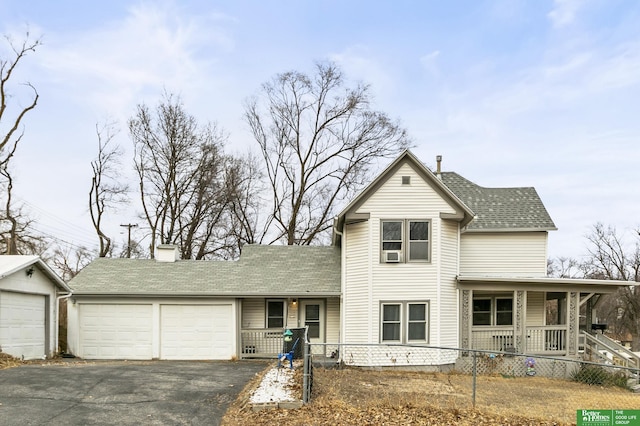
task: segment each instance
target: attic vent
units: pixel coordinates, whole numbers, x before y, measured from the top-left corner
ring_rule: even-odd
[[[409,185],[410,183],[410,176],[402,176],[402,185]]]

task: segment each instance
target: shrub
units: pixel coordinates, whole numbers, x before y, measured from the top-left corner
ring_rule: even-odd
[[[628,390],[627,377],[622,371],[614,372],[609,371],[604,367],[596,365],[582,364],[581,367],[572,373],[571,377],[573,381],[584,383],[590,385],[613,386],[621,387]]]

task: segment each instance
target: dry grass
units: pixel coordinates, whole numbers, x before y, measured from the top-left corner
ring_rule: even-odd
[[[10,368],[17,367],[23,365],[70,365],[70,361],[66,360],[60,356],[56,356],[52,358],[48,358],[43,360],[39,359],[33,360],[22,360],[0,351],[0,370]],[[76,361],[74,358],[73,365],[88,364],[88,362],[83,360],[77,359]]]
[[[600,388],[572,382],[535,377],[505,378],[498,376],[482,376],[477,379],[476,409],[472,408],[472,379],[469,375],[436,373],[362,370],[358,369],[330,370],[316,369],[312,401],[300,410],[278,410],[253,412],[247,402],[251,392],[259,384],[260,377],[248,385],[228,411],[223,420],[223,425],[251,424],[256,425],[443,425],[560,425],[575,424],[576,410],[586,408],[609,409],[637,409],[640,405],[640,395],[616,388]]]

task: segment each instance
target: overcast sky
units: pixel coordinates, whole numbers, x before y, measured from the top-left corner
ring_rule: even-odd
[[[123,129],[116,140],[129,150],[126,122],[139,102],[154,106],[164,90],[181,95],[187,110],[203,122],[215,121],[229,133],[228,151],[244,152],[252,148],[252,139],[242,119],[242,102],[276,73],[292,70],[311,71],[316,61],[329,59],[341,66],[349,80],[370,83],[377,108],[400,120],[414,140],[413,152],[433,169],[436,155],[443,155],[443,171],[455,171],[483,187],[535,186],[559,230],[549,234],[549,256],[583,256],[586,246],[584,236],[597,221],[612,225],[629,237],[640,224],[640,24],[640,3],[634,0],[356,1],[291,0],[231,1],[189,0],[172,1],[0,0],[0,32],[21,41],[27,28],[32,37],[42,37],[44,44],[25,59],[12,79],[15,83],[29,81],[41,94],[37,108],[25,118],[24,134],[14,167],[14,190],[36,219],[39,230],[77,244],[96,246],[86,203],[96,149],[95,123],[116,119]],[[138,223],[137,204],[112,216],[115,234],[119,224]],[[18,87],[11,102],[28,102]],[[130,156],[126,157],[126,173],[130,173]],[[6,58],[7,44],[0,44]]]

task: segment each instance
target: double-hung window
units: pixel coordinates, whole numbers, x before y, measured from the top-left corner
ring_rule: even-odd
[[[401,342],[401,316],[402,304],[396,303],[382,304],[382,342]]]
[[[428,343],[428,302],[383,302],[381,305],[381,327],[380,338],[382,343]]]
[[[498,297],[494,298],[490,297],[473,298],[473,313],[472,317],[474,326],[498,326],[513,325],[513,298],[507,297]]]
[[[266,318],[267,328],[283,328],[285,323],[285,305],[284,300],[267,300],[266,305]]]
[[[383,220],[381,232],[381,262],[425,262],[430,260],[430,222],[426,220]],[[394,253],[398,253],[397,257]]]

